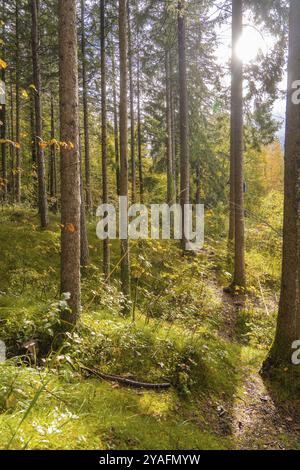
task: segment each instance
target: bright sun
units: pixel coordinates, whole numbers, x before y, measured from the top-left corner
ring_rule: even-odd
[[[238,42],[236,49],[236,53],[239,58],[245,63],[249,63],[256,59],[261,50],[264,54],[267,48],[267,44],[262,36],[258,31],[253,28],[249,27],[245,27],[243,33]]]

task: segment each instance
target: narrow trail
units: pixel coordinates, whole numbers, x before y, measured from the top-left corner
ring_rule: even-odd
[[[233,439],[235,448],[239,450],[255,450],[264,449],[275,450],[300,449],[300,421],[297,422],[296,413],[288,403],[277,405],[274,401],[258,370],[241,357],[241,381],[238,392],[234,398],[231,408],[228,412],[230,423],[230,435]],[[219,285],[215,283],[211,285],[223,305],[224,323],[224,328],[220,331],[220,335],[225,339],[232,342],[239,343],[239,339],[237,335],[237,326],[238,310],[243,307],[244,299],[239,296],[233,297],[230,295],[223,293]]]
[[[263,381],[258,372],[253,372],[253,369],[245,367],[243,379],[242,394],[234,404],[233,411],[233,423],[232,430],[234,438],[238,448],[244,450],[256,450],[260,449],[277,450],[293,449],[300,446],[300,433],[294,429],[293,419],[291,415],[278,408],[271,397]]]

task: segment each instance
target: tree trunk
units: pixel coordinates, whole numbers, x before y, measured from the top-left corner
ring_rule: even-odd
[[[231,135],[232,141],[234,185],[234,206],[230,206],[234,208],[235,218],[235,247],[233,287],[245,287],[246,283],[245,268],[245,239],[244,198],[244,180],[243,147],[243,66],[241,61],[234,52],[232,64],[232,99]],[[233,0],[232,7],[232,27],[233,47],[234,51],[238,40],[242,34],[243,26],[243,0]]]
[[[52,200],[52,206],[54,211],[57,211],[58,207],[57,192],[57,176],[56,153],[56,147],[53,143],[50,148],[50,196]],[[55,126],[54,105],[54,98],[52,93],[51,96],[51,141],[55,140]]]
[[[189,204],[190,178],[189,146],[188,141],[188,105],[187,82],[186,48],[186,23],[185,0],[179,0],[178,7],[178,41],[179,63],[179,83],[180,105],[180,161],[181,183],[180,200],[183,214],[182,218],[183,224],[182,246],[184,250],[187,248],[187,240],[185,235],[184,226],[188,223],[186,211],[184,211],[185,205]]]
[[[32,163],[34,167],[37,163],[37,150],[35,134],[36,135],[35,113],[35,100],[34,95],[31,95],[30,106],[30,117],[31,137],[31,149]]]
[[[10,191],[13,204],[15,201],[15,147],[11,145],[10,146]],[[13,143],[15,138],[14,125],[14,108],[13,85],[13,81],[12,74],[10,71],[10,139]]]
[[[114,126],[114,136],[115,154],[116,176],[116,185],[117,195],[120,195],[120,166],[119,143],[119,131],[118,120],[117,103],[116,80],[115,54],[115,51],[113,47],[112,56],[112,65],[113,87],[113,104]]]
[[[2,169],[1,174],[2,182],[1,186],[3,198],[4,203],[7,199],[7,151],[6,153],[7,144],[3,143],[1,146],[1,155]],[[0,129],[0,138],[4,140],[6,139],[6,104],[0,105],[0,122],[1,120]],[[1,72],[1,78],[5,85],[6,78],[5,69],[3,68]],[[5,22],[3,22],[3,26],[2,30],[3,36],[3,41],[5,37]],[[5,2],[3,0],[2,5],[2,16],[4,17]],[[5,59],[5,53],[4,56]]]
[[[39,50],[40,48],[40,37],[38,27],[38,11],[37,0],[31,0],[32,28],[32,49],[33,71],[33,80],[35,88],[35,139],[37,143],[38,191],[38,202],[41,227],[45,228],[49,225],[48,214],[48,206],[45,175],[45,167],[44,152],[41,145],[43,140],[42,131],[42,115],[41,92],[42,94]]]
[[[177,160],[176,155],[177,157],[176,146],[176,124],[174,96],[174,92],[172,82],[172,80],[170,84],[171,86],[171,100],[170,104],[171,110],[171,116],[172,138],[172,165],[173,171],[174,193],[174,198],[176,202],[177,200],[177,193],[178,189],[177,180]],[[172,65],[171,67],[171,72],[172,70]],[[170,76],[171,78],[171,74],[170,72]],[[170,64],[171,66],[171,61]]]
[[[174,201],[174,192],[173,169],[172,146],[172,129],[171,106],[171,97],[170,74],[170,54],[167,50],[165,53],[165,62],[166,84],[166,138],[167,170],[167,203],[171,205]]]
[[[127,19],[127,0],[119,0],[119,37],[120,59],[120,110],[119,114],[120,122],[120,196],[128,198],[128,164],[127,147],[128,143],[127,126],[128,115],[127,104]],[[127,238],[121,240],[121,278],[122,290],[125,298],[126,304],[124,307],[124,314],[129,314],[130,286],[130,275],[129,252],[129,247],[128,232],[127,234]]]
[[[80,186],[79,134],[78,74],[76,15],[76,0],[59,0],[59,59],[60,69],[59,73],[60,93],[60,113],[61,141],[66,144],[61,146],[61,224],[62,228],[61,235],[61,292],[71,294],[68,302],[71,312],[64,312],[64,320],[69,324],[74,325],[80,313],[80,213],[81,209]]]
[[[128,45],[129,51],[128,55],[129,73],[130,102],[130,126],[131,132],[130,143],[131,155],[130,153],[131,165],[131,173],[132,195],[132,204],[136,203],[136,174],[135,151],[135,125],[134,102],[134,95],[133,72],[133,60],[132,40],[131,29],[130,6],[129,1],[127,2],[128,26]]]
[[[85,199],[83,180],[82,162],[82,158],[81,135],[79,138],[79,147],[80,169],[80,186],[81,204],[81,208],[80,215],[81,213],[80,224],[80,262],[82,267],[87,267],[89,264],[89,248],[87,230]]]
[[[15,84],[16,92],[16,144],[17,142],[16,151],[15,185],[16,197],[16,201],[18,204],[21,203],[21,160],[20,137],[20,52],[20,45],[19,22],[19,2],[20,1],[16,0],[15,9],[15,22],[16,44],[16,54],[15,52],[16,68]]]
[[[81,40],[82,62],[82,75],[83,97],[83,108],[84,130],[84,138],[85,160],[85,166],[86,200],[87,209],[89,213],[92,211],[92,205],[91,183],[90,160],[89,128],[89,118],[88,95],[87,86],[86,59],[86,46],[85,23],[85,0],[81,0]]]
[[[108,186],[107,163],[107,106],[106,73],[106,39],[105,18],[106,0],[100,0],[100,11],[101,33],[101,100],[102,122],[102,175],[103,197],[103,204],[108,204]],[[103,240],[103,270],[105,282],[109,283],[110,277],[110,255],[109,238]]]
[[[235,123],[235,108],[237,77],[236,73],[237,71],[237,63],[240,61],[236,55],[237,42],[241,33],[240,28],[240,24],[238,25],[234,20],[234,16],[236,16],[236,7],[232,1],[232,42],[231,65],[231,104],[230,127],[230,179],[229,202],[229,233],[228,237],[229,247],[229,255],[233,254],[235,235],[235,146],[235,135],[234,131]]]
[[[196,203],[198,205],[202,204],[201,203],[201,170],[200,161],[198,161],[196,165]]]
[[[141,104],[140,75],[140,60],[139,51],[138,53],[138,63],[137,68],[138,66],[137,79],[137,99],[138,115],[137,120],[138,120],[137,124],[138,142],[138,154],[139,176],[139,181],[140,199],[140,203],[144,205],[144,195],[143,172],[142,149],[142,133],[141,110]]]
[[[299,295],[300,263],[300,147],[299,139],[300,115],[300,104],[293,104],[292,97],[294,92],[293,83],[300,78],[300,31],[299,27],[300,19],[300,2],[296,0],[290,0],[290,7],[289,47],[288,74],[287,107],[286,126],[285,159],[284,216],[282,278],[279,311],[275,341],[265,366],[278,365],[282,363],[291,364],[292,343],[300,338],[300,299]]]

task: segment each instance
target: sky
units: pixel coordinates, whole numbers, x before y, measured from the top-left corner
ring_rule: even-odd
[[[256,58],[258,51],[261,50],[264,54],[274,47],[274,37],[261,29],[255,25],[250,17],[244,18],[244,32],[239,44],[237,52],[238,56],[242,59],[244,63],[249,63]],[[218,46],[216,52],[216,56],[219,63],[224,67],[228,67],[230,62],[231,54],[231,23],[220,25],[217,31],[218,39]],[[286,104],[284,96],[274,103],[273,113],[274,117],[282,123],[278,133],[278,137],[283,146],[284,142],[285,128],[285,116]],[[285,69],[282,82],[278,85],[281,91],[285,92],[287,81],[287,74]],[[230,74],[228,73],[227,78],[229,87],[230,84]]]

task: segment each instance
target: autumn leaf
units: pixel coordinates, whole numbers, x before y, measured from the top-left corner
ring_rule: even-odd
[[[41,149],[43,150],[47,148],[48,144],[47,142],[39,142],[39,144],[38,144]]]
[[[8,65],[7,64],[4,60],[0,59],[0,69],[6,69]]]
[[[66,225],[61,225],[61,228],[67,232],[71,233],[75,233],[77,230],[76,231],[76,227],[75,225],[71,223],[67,223]]]
[[[18,149],[22,148],[21,147],[20,143],[14,142],[8,139],[0,139],[0,144],[9,144]]]
[[[24,89],[22,89],[21,95],[23,99],[28,99],[29,97],[29,96],[28,92]]]
[[[33,89],[37,94],[37,90],[34,84],[30,84],[29,87],[29,88]]]

